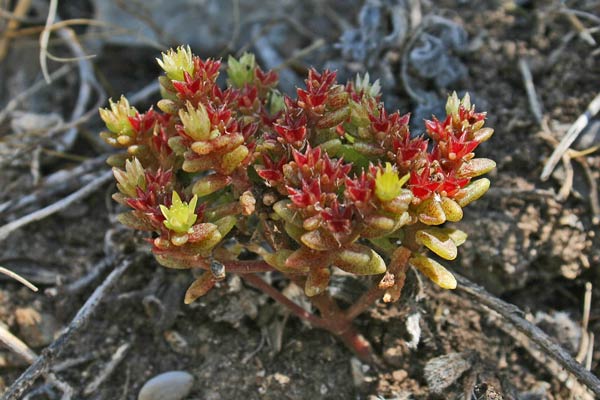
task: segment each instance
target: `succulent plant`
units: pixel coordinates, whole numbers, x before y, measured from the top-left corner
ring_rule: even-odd
[[[429,252],[449,261],[457,257],[457,247],[465,242],[467,234],[446,224],[462,220],[464,207],[484,194],[491,182],[479,177],[495,167],[493,160],[475,157],[474,150],[492,135],[493,130],[484,126],[485,113],[476,111],[467,94],[462,100],[454,92],[448,99],[445,118],[425,120],[425,136],[410,137],[408,115],[388,112],[380,101],[380,83],[370,82],[367,74],[343,85],[337,82],[335,72],[310,70],[304,87],[297,89],[296,97],[282,96],[277,89],[277,73],[260,69],[253,55],[245,54],[239,60],[229,57],[226,88],[217,84],[221,61],[195,57],[187,46],[166,52],[158,63],[166,73],[159,78],[163,100],[142,115],[123,98],[100,112],[108,130],[100,135],[110,144],[125,151],[109,158],[118,184],[115,200],[132,209],[119,215],[120,222],[135,229],[153,232],[152,250],[160,264],[170,268],[206,270],[188,289],[184,302],[188,303],[209,291],[227,273],[237,273],[319,327],[335,333],[364,359],[372,360],[372,354],[351,326],[352,319],[379,298],[389,302],[399,299],[407,268],[411,265],[444,289],[456,288],[456,279]],[[344,312],[328,293],[330,277],[338,269],[350,274],[377,276],[374,286],[358,301]],[[320,317],[297,310],[255,273],[275,270],[302,287],[320,312]]]

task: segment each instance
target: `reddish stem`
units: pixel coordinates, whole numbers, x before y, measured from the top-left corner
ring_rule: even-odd
[[[345,311],[345,317],[348,321],[352,321],[359,315],[370,308],[373,304],[385,294],[387,288],[380,288],[379,285],[375,284],[366,292],[351,306]],[[405,247],[400,247],[394,252],[388,271],[393,274],[396,281],[397,288],[400,292],[404,284],[406,270],[408,266],[408,261],[412,253],[411,251]]]
[[[329,330],[329,324],[323,319],[309,312],[291,300],[265,281],[260,277],[254,274],[246,274],[241,277],[251,285],[260,290],[275,300],[289,309],[294,314],[298,317],[307,321],[315,327]]]
[[[353,351],[360,360],[374,366],[380,366],[383,364],[374,353],[370,344],[354,327],[351,320],[347,319],[343,310],[341,310],[335,301],[327,291],[318,295],[309,298],[311,302],[319,311],[326,325],[323,329],[325,329],[339,338],[347,347]],[[302,284],[300,277],[290,277],[296,284]]]
[[[251,261],[227,261],[223,262],[226,272],[230,273],[243,274],[251,274],[259,272],[263,272],[274,271],[274,268],[272,267],[264,261],[260,260],[255,260]]]
[[[251,274],[246,274],[241,277],[251,285],[262,291],[287,308],[298,317],[307,321],[314,327],[328,331],[336,336],[349,348],[355,353],[360,360],[374,366],[380,366],[382,363],[375,355],[368,341],[361,335],[356,330],[350,321],[346,319],[343,312],[329,295],[325,293],[310,298],[311,302],[319,309],[322,317],[319,317],[307,311],[292,301],[257,275]],[[294,283],[300,283],[300,278],[296,277],[289,277]]]

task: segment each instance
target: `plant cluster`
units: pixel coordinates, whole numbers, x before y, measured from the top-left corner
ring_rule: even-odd
[[[346,84],[337,83],[335,72],[309,70],[305,88],[298,88],[295,99],[277,92],[278,74],[260,69],[253,55],[245,54],[240,59],[228,58],[225,85],[217,83],[222,67],[220,61],[195,57],[187,46],[165,52],[158,61],[165,74],[159,78],[162,97],[155,108],[140,114],[124,97],[99,112],[109,130],[100,134],[108,143],[125,151],[109,158],[119,187],[114,199],[132,210],[119,215],[120,222],[135,229],[152,232],[152,252],[164,267],[203,271],[186,291],[185,302],[190,303],[209,290],[228,273],[238,273],[294,310],[294,306],[255,273],[276,270],[301,286],[322,314],[305,318],[339,335],[346,334],[350,321],[380,297],[387,302],[398,300],[409,264],[443,288],[456,288],[454,276],[427,252],[452,261],[457,255],[457,249],[466,239],[466,233],[443,224],[462,220],[464,207],[484,194],[489,187],[489,179],[479,177],[495,167],[493,160],[474,157],[474,149],[492,136],[493,130],[484,126],[485,113],[477,112],[466,94],[462,101],[455,93],[448,97],[445,118],[425,121],[426,135],[412,136],[409,131],[409,114],[389,113],[380,101],[380,86],[366,75]],[[337,269],[356,275],[378,276],[372,288],[356,303],[343,311],[328,295],[330,276]],[[360,354],[352,339],[344,341]]]

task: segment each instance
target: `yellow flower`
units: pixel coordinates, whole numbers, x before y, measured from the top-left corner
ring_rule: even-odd
[[[197,217],[195,210],[198,198],[195,194],[189,203],[183,202],[176,191],[173,191],[172,198],[172,205],[168,208],[163,205],[159,205],[162,213],[166,219],[163,223],[169,229],[177,233],[182,234],[188,233],[189,231],[196,221]]]
[[[179,81],[184,81],[184,71],[193,76],[194,70],[194,66],[193,55],[189,46],[180,46],[175,50],[171,49],[166,53],[162,53],[162,60],[157,58],[157,62],[164,71],[169,79]]]
[[[407,174],[401,178],[399,178],[397,173],[389,162],[387,161],[384,172],[380,168],[377,172],[375,184],[375,193],[378,199],[385,202],[391,201],[401,194],[402,187],[409,178],[409,174]]]

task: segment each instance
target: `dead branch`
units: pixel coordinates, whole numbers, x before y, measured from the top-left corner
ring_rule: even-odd
[[[110,290],[134,262],[130,257],[122,261],[107,277],[102,284],[98,286],[92,294],[77,313],[67,328],[56,340],[51,343],[33,363],[5,392],[1,400],[16,400],[20,399],[22,394],[32,386],[37,378],[48,371],[52,362],[62,351],[69,342],[72,337],[82,329]]]
[[[38,221],[66,208],[77,201],[86,197],[111,180],[113,175],[111,171],[107,171],[85,186],[66,197],[46,207],[38,210],[0,227],[0,241],[5,239],[14,231],[32,222]]]
[[[2,123],[10,113],[16,109],[24,100],[36,93],[41,89],[48,85],[45,80],[41,79],[36,82],[30,87],[17,95],[11,99],[0,113],[0,123]],[[52,72],[50,76],[53,80],[61,78],[71,72],[72,68],[70,65],[65,65],[60,68]]]
[[[600,379],[587,370],[580,364],[563,348],[552,340],[549,336],[536,326],[522,317],[523,313],[519,308],[500,299],[494,296],[481,287],[464,277],[454,273],[459,284],[457,289],[467,294],[473,298],[479,303],[493,310],[504,318],[534,343],[539,346],[546,355],[557,362],[568,371],[593,392],[596,396],[600,396]]]
[[[58,35],[65,40],[67,44],[75,56],[77,60],[80,79],[80,86],[75,108],[72,112],[70,119],[72,121],[78,120],[86,114],[86,107],[92,93],[92,87],[98,96],[98,103],[104,103],[106,96],[104,90],[95,78],[93,67],[77,38],[73,30],[68,28],[58,29]],[[77,128],[73,127],[67,131],[61,139],[62,147],[59,151],[64,151],[70,149],[75,141],[77,134]],[[93,108],[94,114],[98,108]]]
[[[107,157],[106,153],[99,156],[88,160],[70,169],[62,169],[55,172],[43,179],[41,187],[34,191],[26,195],[20,197],[0,204],[0,214],[8,212],[14,212],[34,204],[38,204],[47,199],[58,194],[81,187],[82,184],[88,183],[95,176],[85,175],[90,172],[99,168],[105,163]]]

